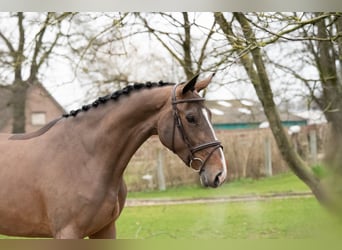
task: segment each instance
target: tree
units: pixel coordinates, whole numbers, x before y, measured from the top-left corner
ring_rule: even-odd
[[[86,99],[92,99],[98,96],[107,94],[115,89],[121,88],[133,82],[158,81],[162,79],[168,79],[170,75],[170,65],[159,51],[154,48],[155,42],[153,43],[148,37],[145,30],[141,30],[141,20],[133,13],[82,13],[75,16],[70,24],[69,44],[70,51],[69,60],[74,71],[75,77],[86,91]]]
[[[331,125],[332,133],[331,143],[327,158],[329,166],[332,167],[334,174],[340,176],[335,180],[340,180],[342,177],[342,156],[340,150],[342,146],[342,80],[341,76],[342,70],[342,14],[337,13],[329,15],[329,16],[314,23],[314,29],[310,31],[303,29],[302,32],[307,37],[313,37],[317,39],[310,40],[306,40],[305,43],[316,67],[319,78],[320,88],[321,91],[315,91],[310,84],[305,85],[310,89],[311,97],[319,106],[324,113],[327,120]],[[314,13],[310,15],[314,18],[320,17],[324,13]],[[338,191],[342,197],[342,189]]]
[[[72,21],[78,26],[73,28],[74,37],[85,42],[79,46],[71,45],[73,53],[77,58],[75,67],[77,77],[89,87],[89,92],[105,94],[110,89],[121,87],[131,82],[164,80],[177,81],[186,77],[190,78],[201,71],[209,71],[216,66],[216,61],[209,58],[208,48],[212,47],[210,43],[214,30],[215,20],[211,17],[210,27],[203,27],[197,22],[197,18],[193,14],[185,13],[111,13],[101,14],[97,13],[77,15]],[[93,26],[101,17],[101,28]],[[179,68],[183,70],[183,74],[179,75]],[[97,91],[94,91],[94,84]]]
[[[285,39],[298,41],[302,39],[297,37],[288,38],[286,35],[298,30],[307,25],[318,25],[318,30],[320,35],[315,38],[311,37],[305,37],[311,45],[313,40],[317,40],[318,50],[321,54],[317,57],[322,82],[325,95],[323,98],[332,105],[329,99],[334,98],[331,100],[341,99],[340,91],[333,90],[332,85],[340,89],[340,84],[336,83],[335,70],[331,68],[334,63],[333,58],[329,58],[332,50],[324,47],[330,42],[327,38],[326,26],[319,28],[332,15],[321,13],[310,19],[301,20],[294,18],[295,22],[278,32],[272,31],[259,26],[256,21],[254,22],[242,13],[233,13],[232,20],[228,22],[223,13],[214,13],[216,20],[230,45],[235,49],[236,53],[240,55],[240,61],[256,91],[258,97],[263,107],[277,144],[284,158],[294,173],[304,182],[309,186],[313,193],[320,202],[330,208],[335,208],[340,205],[337,198],[332,196],[320,179],[304,161],[300,157],[293,148],[281,124],[277,108],[274,102],[274,98],[264,58],[266,53],[263,49],[267,44],[272,44],[280,39]],[[333,133],[336,134],[340,133],[341,119],[327,119],[335,123],[333,126]],[[256,33],[257,28],[268,34],[268,39],[263,39],[257,38]],[[342,114],[341,105],[337,107]],[[336,105],[339,105],[339,101],[336,101]],[[336,156],[340,158],[337,161],[341,160],[341,156]],[[339,154],[336,151],[332,154]],[[340,168],[342,161],[339,161]],[[325,73],[321,72],[323,68]]]
[[[13,122],[12,133],[21,133],[25,132],[25,113],[26,93],[30,84],[36,84],[39,80],[39,72],[52,56],[62,36],[61,27],[63,20],[68,19],[74,15],[70,13],[46,13],[42,14],[17,12],[9,15],[6,14],[1,17],[3,23],[0,30],[1,52],[2,57],[0,63],[5,73],[9,72],[10,76],[3,81],[10,81],[12,95],[10,104],[13,112]]]
[[[127,44],[123,41],[131,35],[124,34],[124,28],[126,27],[127,13],[102,13],[92,12],[90,13],[78,13],[69,23],[68,48],[70,53],[67,57],[75,77],[86,92],[86,99],[92,99],[100,95],[108,94],[109,91],[113,91],[113,89],[125,86],[129,81],[127,71],[130,70],[125,61],[119,60],[127,54]]]
[[[208,50],[212,41],[212,37],[215,33],[214,26],[215,28],[215,19],[212,19],[210,24],[206,27],[202,26],[198,23],[197,24],[199,18],[187,12],[180,13],[173,13],[137,14],[142,21],[144,26],[150,34],[156,38],[160,43],[169,53],[172,57],[181,67],[187,79],[189,79],[200,72],[216,69],[218,63],[211,59],[213,61],[208,60],[210,54]],[[155,17],[159,19],[159,26],[154,24]],[[200,34],[196,36],[195,33]]]

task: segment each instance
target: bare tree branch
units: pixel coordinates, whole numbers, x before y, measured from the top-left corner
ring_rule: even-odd
[[[15,52],[15,50],[13,46],[12,45],[12,44],[6,36],[1,32],[0,31],[0,36],[5,43],[12,54],[16,53]]]
[[[165,43],[163,39],[160,38],[155,31],[148,23],[146,19],[139,15],[139,17],[143,22],[146,27],[150,33],[154,35],[155,37],[164,47],[172,56],[182,67],[185,67],[185,64],[181,57],[180,57]]]
[[[42,46],[42,41],[48,24],[49,24],[51,16],[49,12],[48,14],[47,12],[45,20],[40,31],[39,32],[36,36],[36,40],[33,54],[30,67],[30,74],[29,78],[31,82],[32,81],[37,77],[37,73],[39,69],[37,61],[38,54],[41,50]]]
[[[290,41],[316,40],[317,41],[334,41],[340,37],[342,36],[342,33],[337,33],[336,36],[322,38],[322,37],[313,36],[299,37],[294,37],[296,38],[285,36],[286,35],[292,33],[308,25],[309,24],[315,24],[321,20],[325,19],[331,16],[331,13],[325,13],[304,21],[298,20],[294,23],[292,28],[289,28],[284,30],[277,33],[269,29],[263,27],[257,23],[252,21],[252,20],[245,16],[246,18],[251,24],[259,29],[264,31],[272,35],[273,37],[269,39],[267,39],[261,42],[260,41],[258,46],[264,47],[262,46],[264,46],[275,43],[276,41],[280,39],[284,39]],[[337,13],[336,16],[341,16],[341,14]]]
[[[24,16],[22,12],[18,12],[17,15],[18,20],[18,24],[19,38],[18,47],[14,54],[14,70],[15,82],[17,81],[21,81],[22,79],[22,63],[24,59],[24,53],[25,37],[25,33],[23,24]]]

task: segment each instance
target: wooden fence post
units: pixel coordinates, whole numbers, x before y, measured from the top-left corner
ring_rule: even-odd
[[[265,138],[264,144],[265,162],[265,170],[266,176],[272,176],[272,156],[271,141],[268,135]]]
[[[163,191],[166,190],[165,178],[164,173],[164,167],[165,163],[164,158],[164,152],[162,148],[158,148],[157,151],[157,174],[158,186],[159,190]]]

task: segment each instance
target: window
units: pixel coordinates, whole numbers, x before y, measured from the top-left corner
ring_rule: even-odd
[[[45,125],[46,123],[46,113],[44,112],[35,112],[31,114],[31,121],[32,125],[38,126]]]

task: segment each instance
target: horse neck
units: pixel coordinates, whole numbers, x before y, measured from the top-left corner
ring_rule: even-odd
[[[161,87],[157,88],[143,90],[131,93],[129,97],[124,96],[120,97],[119,101],[106,103],[103,107],[100,106],[93,110],[87,111],[92,118],[86,123],[88,127],[85,132],[84,145],[88,145],[89,148],[85,151],[91,152],[99,160],[103,162],[105,166],[110,168],[121,175],[132,156],[141,145],[152,135],[157,133],[157,123],[160,111],[170,98],[171,87]],[[87,114],[85,114],[83,119],[87,119]]]

